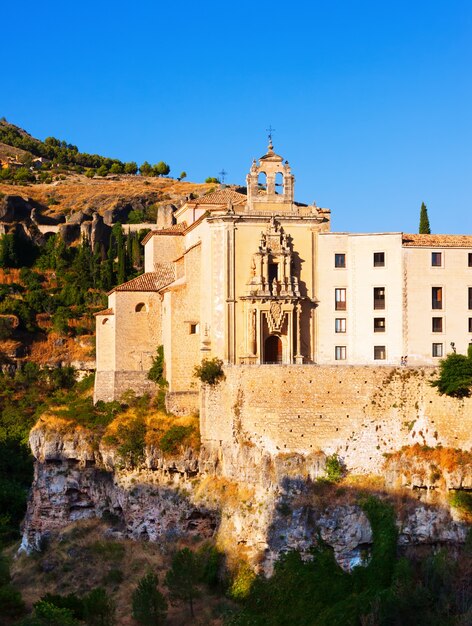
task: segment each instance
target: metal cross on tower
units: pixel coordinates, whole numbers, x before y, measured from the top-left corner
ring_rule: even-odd
[[[272,126],[270,125],[268,126],[270,127],[265,130],[268,132],[268,138],[270,143],[272,143],[272,133],[275,132],[276,129],[272,128]]]
[[[225,171],[223,167],[222,170],[218,173],[220,177],[222,185],[225,181],[225,176],[229,173]]]

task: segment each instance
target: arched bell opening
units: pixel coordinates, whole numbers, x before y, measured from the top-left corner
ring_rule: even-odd
[[[275,193],[279,195],[284,195],[284,178],[282,173],[281,172],[277,172],[275,176]]]
[[[258,175],[257,182],[257,187],[259,192],[263,192],[266,193],[267,191],[267,176],[265,172],[261,171]]]
[[[267,337],[264,343],[264,363],[274,363],[278,364],[282,363],[283,358],[282,339],[277,335],[271,335]]]

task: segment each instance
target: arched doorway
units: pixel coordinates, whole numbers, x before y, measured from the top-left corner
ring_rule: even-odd
[[[280,338],[276,335],[271,335],[265,340],[264,349],[264,363],[282,363],[282,342]]]

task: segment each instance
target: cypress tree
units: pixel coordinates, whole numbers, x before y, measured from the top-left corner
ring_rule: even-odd
[[[424,202],[422,202],[420,213],[419,234],[431,234],[430,225],[427,210],[427,208]]]
[[[117,271],[117,283],[120,284],[124,283],[126,280],[126,253],[124,240],[121,228],[121,224],[119,229],[116,230],[116,236],[117,256],[118,260]]]

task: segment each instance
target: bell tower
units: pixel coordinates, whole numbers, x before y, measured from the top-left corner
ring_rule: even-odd
[[[297,212],[297,208],[294,202],[294,179],[288,161],[284,161],[282,157],[274,152],[271,135],[269,141],[267,153],[260,158],[258,163],[254,160],[247,178],[247,203],[249,212],[278,213]]]

